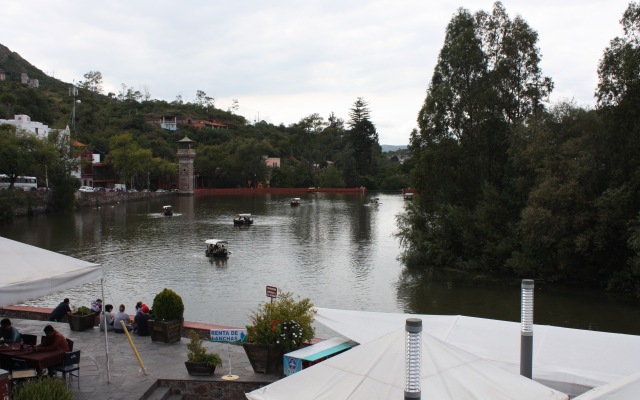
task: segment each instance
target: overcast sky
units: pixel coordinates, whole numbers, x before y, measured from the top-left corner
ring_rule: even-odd
[[[185,101],[194,101],[198,89],[215,99],[216,108],[228,109],[236,98],[239,103],[238,113],[251,121],[259,119],[272,123],[289,125],[317,112],[326,120],[331,112],[347,121],[349,109],[359,96],[369,103],[372,121],[378,129],[380,144],[407,144],[426,93],[443,40],[446,26],[458,8],[491,11],[494,1],[402,0],[332,0],[210,1],[112,0],[101,2],[70,0],[22,0],[3,2],[0,13],[0,42],[46,73],[66,82],[80,81],[88,71],[101,71],[106,92],[118,93],[123,83],[138,90],[148,87],[152,98],[173,101],[180,94]],[[593,94],[597,84],[597,65],[610,40],[623,34],[619,22],[629,2],[621,0],[503,0],[503,4],[511,18],[520,15],[538,33],[542,72],[556,83],[551,101],[573,99],[581,106],[594,107]]]

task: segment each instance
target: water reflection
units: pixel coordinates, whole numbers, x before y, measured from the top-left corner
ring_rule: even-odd
[[[123,303],[131,307],[139,300],[151,305],[154,295],[166,287],[174,289],[185,301],[185,319],[243,327],[249,320],[250,311],[266,299],[265,286],[270,285],[303,297],[310,297],[316,305],[322,307],[385,312],[403,312],[464,315],[515,321],[519,320],[519,280],[492,284],[469,282],[468,277],[453,273],[434,273],[418,276],[406,273],[398,260],[399,244],[392,236],[395,231],[395,216],[402,211],[405,203],[401,195],[379,195],[380,205],[371,207],[365,195],[343,195],[318,193],[302,196],[302,205],[291,208],[288,196],[218,196],[170,197],[148,201],[126,202],[83,210],[70,214],[24,218],[0,226],[2,236],[101,264],[105,272],[106,301],[113,304]],[[613,297],[537,282],[535,323],[640,334],[640,308]],[[57,305],[62,297],[69,297],[75,305],[86,305],[100,294],[99,281],[29,303],[49,307]],[[231,253],[227,260],[204,256],[205,239],[228,239]],[[247,227],[234,226],[232,220],[237,213],[252,213],[255,223]],[[163,205],[172,205],[175,214],[168,218],[161,214]]]

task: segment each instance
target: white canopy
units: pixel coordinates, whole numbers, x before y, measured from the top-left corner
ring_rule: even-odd
[[[620,380],[591,390],[575,398],[575,400],[637,400],[640,396],[640,372]]]
[[[405,378],[405,335],[403,322],[400,328],[379,338],[351,349],[343,353],[276,382],[247,394],[249,400],[351,399],[403,399]],[[423,332],[422,339],[421,398],[442,400],[453,399],[473,400],[478,399],[505,400],[509,399],[520,400],[567,399],[568,396],[519,375],[508,372],[470,353],[455,347]]]
[[[83,284],[101,279],[103,275],[103,271],[100,265],[84,261],[12,240],[0,236],[0,253],[2,257],[0,264],[0,307],[17,304],[29,300],[41,297]]]
[[[617,334],[540,325],[534,325],[533,364],[533,379],[573,396],[579,395],[592,388],[610,383],[638,372],[640,356],[640,336]],[[316,320],[342,335],[360,343],[366,343],[395,329],[408,318],[421,318],[426,332],[448,343],[459,347],[514,373],[519,373],[520,351],[520,323],[461,316],[447,316],[381,313],[317,308]]]

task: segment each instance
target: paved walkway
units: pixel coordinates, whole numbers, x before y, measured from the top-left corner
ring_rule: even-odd
[[[75,400],[138,400],[160,379],[197,380],[209,380],[220,381],[222,376],[230,373],[239,376],[239,381],[252,382],[272,382],[280,378],[273,375],[255,374],[241,346],[222,343],[204,342],[205,347],[220,354],[224,365],[217,367],[214,377],[191,377],[187,372],[185,366],[188,339],[184,338],[179,342],[169,344],[152,342],[150,337],[131,336],[148,374],[144,374],[125,335],[109,332],[107,341],[109,357],[110,383],[108,379],[104,332],[100,332],[98,327],[82,332],[70,331],[68,323],[50,323],[66,337],[74,341],[74,350],[81,350],[80,389],[75,378],[71,381]],[[11,318],[13,325],[23,333],[36,334],[39,338],[43,333],[43,328],[50,322]]]

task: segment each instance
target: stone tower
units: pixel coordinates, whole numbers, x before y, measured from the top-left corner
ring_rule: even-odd
[[[177,156],[179,161],[179,172],[178,187],[181,195],[194,195],[194,168],[193,166],[196,153],[193,147],[195,142],[191,140],[186,136],[177,142],[178,144]]]

